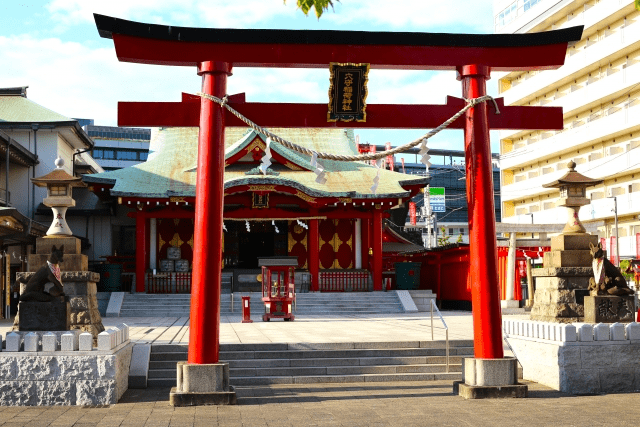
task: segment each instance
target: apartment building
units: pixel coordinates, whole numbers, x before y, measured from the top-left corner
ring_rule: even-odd
[[[129,167],[146,161],[149,153],[149,147],[151,136],[151,129],[104,126],[95,126],[93,120],[82,120],[83,128],[96,144],[92,151],[92,156],[103,169],[107,171]]]
[[[565,65],[556,70],[511,73],[498,75],[500,96],[504,97],[506,105],[562,106],[564,113],[564,129],[559,131],[501,131],[500,136],[500,150],[502,221],[506,223],[564,223],[567,219],[565,209],[556,207],[559,196],[557,190],[543,188],[543,184],[551,182],[564,174],[570,161],[575,161],[579,172],[589,177],[604,179],[604,184],[586,190],[591,203],[580,210],[582,222],[605,221],[598,234],[608,240],[616,234],[614,204],[615,197],[619,222],[617,230],[620,257],[636,257],[636,236],[640,235],[640,11],[635,8],[633,0],[498,0],[494,2],[495,33],[517,33],[538,32],[584,25],[583,38],[568,47]],[[616,250],[609,247],[609,254],[614,255]]]

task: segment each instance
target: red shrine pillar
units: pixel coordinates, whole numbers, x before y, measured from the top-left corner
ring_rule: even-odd
[[[194,232],[194,245],[191,300],[188,364],[213,364],[219,362],[220,296],[221,284],[223,224],[224,154],[224,143],[225,125],[223,108],[208,99],[201,98],[198,146],[198,154]],[[202,92],[221,98],[225,97],[227,76],[231,75],[231,63],[207,61],[199,64],[197,73],[203,77]]]
[[[373,286],[374,291],[383,291],[382,282],[382,209],[375,209],[373,212],[372,229],[372,238],[370,243],[372,248],[373,254],[372,264]]]
[[[136,218],[136,292],[141,293],[145,292],[145,275],[148,256],[147,231],[147,218],[143,215],[141,211],[138,211]]]
[[[368,270],[369,268],[369,258],[370,238],[370,220],[367,218],[363,218],[361,224],[361,242],[362,264],[362,268]]]
[[[307,242],[308,250],[308,265],[311,276],[311,291],[315,292],[319,291],[319,219],[310,219],[309,222],[308,238]]]
[[[498,359],[504,356],[503,352],[498,271],[493,178],[487,109],[487,103],[483,102],[468,110],[465,115],[465,151],[468,212],[469,212],[470,268],[469,274],[471,278],[474,334],[474,348],[475,358]],[[469,65],[458,68],[458,78],[463,84],[463,97],[469,99],[486,95],[486,82],[490,77],[490,68],[485,66]]]

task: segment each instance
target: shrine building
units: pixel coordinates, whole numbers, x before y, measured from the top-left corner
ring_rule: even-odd
[[[427,184],[429,178],[379,169],[366,162],[344,162],[321,160],[326,172],[326,184],[318,183],[310,158],[274,142],[270,144],[271,164],[264,175],[259,168],[267,146],[265,136],[249,128],[227,127],[225,135],[224,218],[223,260],[224,272],[233,273],[235,290],[242,290],[242,277],[257,277],[259,257],[280,256],[297,256],[299,272],[309,272],[309,291],[383,290],[383,245],[396,255],[404,250],[416,252],[424,249],[407,241],[383,224],[390,215],[406,218],[406,203]],[[101,199],[114,201],[130,210],[127,215],[136,221],[136,259],[135,290],[139,292],[190,292],[193,247],[198,141],[198,128],[161,128],[152,134],[148,161],[128,168],[83,176],[84,180]],[[269,130],[283,138],[315,151],[344,155],[358,155],[353,129],[281,128]],[[167,254],[179,248],[178,260]],[[379,172],[379,181],[374,193],[374,179]],[[172,284],[166,279],[173,274]]]

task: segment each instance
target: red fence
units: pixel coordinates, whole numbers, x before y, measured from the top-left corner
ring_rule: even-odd
[[[319,272],[319,290],[323,292],[346,292],[359,291],[364,292],[369,291],[369,272],[366,270],[325,270]]]
[[[147,293],[191,293],[191,272],[176,272],[174,273],[159,273],[155,274],[149,273],[146,276],[146,285]]]

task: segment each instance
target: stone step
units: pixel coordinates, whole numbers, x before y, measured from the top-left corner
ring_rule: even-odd
[[[442,373],[446,372],[446,364],[434,364],[430,365],[402,365],[398,366],[394,365],[348,366],[337,366],[297,367],[265,368],[230,368],[230,378],[257,377],[290,376],[305,376],[336,375],[345,376],[350,375],[373,374],[395,374],[418,373]],[[176,379],[176,368],[174,363],[173,367],[161,369],[156,368],[149,371],[149,378]],[[455,364],[450,363],[449,368],[449,372],[461,372],[461,363]]]
[[[326,368],[333,367],[358,367],[381,366],[417,366],[446,365],[446,356],[428,356],[426,357],[395,357],[373,358],[341,358],[299,359],[290,360],[288,359],[270,359],[262,360],[258,359],[242,360],[231,360],[227,361],[231,369],[248,369],[259,370],[273,368],[299,368],[322,367]],[[155,370],[165,370],[167,369],[175,371],[176,361],[186,361],[186,354],[176,360],[151,360],[149,364],[150,371]],[[450,356],[449,361],[451,365],[460,365],[463,357],[472,356],[472,353],[467,355],[456,355]]]
[[[298,376],[271,376],[249,377],[230,377],[230,383],[235,386],[248,386],[278,384],[301,384],[324,383],[350,383],[373,382],[410,381],[430,381],[443,380],[454,381],[461,380],[462,376],[461,372],[442,372],[440,373],[412,373],[378,374],[340,375]],[[176,385],[176,380],[167,378],[148,378],[148,387],[171,387]]]
[[[444,349],[446,344],[446,340],[437,340],[433,341],[398,341],[390,342],[386,341],[380,342],[341,342],[319,343],[254,343],[220,344],[220,351],[228,352],[237,351],[276,351],[299,350],[318,350],[373,349],[391,349],[440,348]],[[168,353],[175,352],[187,354],[188,349],[188,344],[153,344],[151,348],[151,353]],[[449,341],[450,348],[459,351],[472,351],[474,342],[470,340],[455,339]]]
[[[292,362],[290,366],[296,365],[295,360],[316,360],[315,364],[324,359],[358,359],[360,365],[368,365],[375,364],[377,360],[381,360],[380,364],[388,364],[395,363],[395,359],[404,358],[409,364],[426,363],[426,356],[445,356],[445,350],[432,348],[416,348],[414,349],[369,349],[335,350],[311,350],[307,351],[301,350],[275,351],[244,351],[226,352],[220,351],[219,356],[220,360],[227,361],[252,360],[288,359]],[[179,361],[186,360],[186,353],[178,352],[151,352],[150,361]],[[472,351],[464,348],[450,348],[450,356],[471,355]],[[298,365],[304,365],[304,362],[297,362]]]

